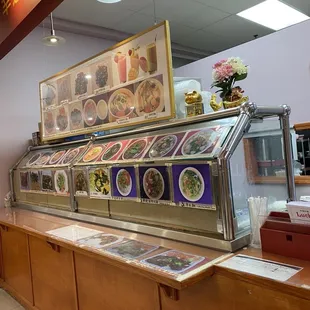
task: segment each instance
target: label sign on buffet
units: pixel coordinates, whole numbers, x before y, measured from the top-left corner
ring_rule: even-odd
[[[120,43],[104,52],[40,83],[41,118],[43,131],[43,141],[59,138],[133,125],[142,124],[150,121],[168,119],[174,117],[175,113],[173,95],[172,67],[169,28],[168,21],[163,23]]]

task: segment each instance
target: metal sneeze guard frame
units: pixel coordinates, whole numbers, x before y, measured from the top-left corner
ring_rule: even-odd
[[[114,219],[78,213],[77,212],[77,202],[74,195],[70,195],[71,212],[39,206],[18,203],[14,202],[14,206],[26,209],[73,219],[126,230],[134,232],[138,232],[165,238],[218,249],[225,251],[234,251],[245,246],[249,243],[249,231],[238,236],[234,222],[235,215],[232,196],[233,197],[230,173],[230,159],[236,148],[251,125],[251,120],[256,119],[270,117],[279,117],[283,138],[284,151],[285,159],[288,201],[295,200],[296,196],[293,169],[293,163],[289,121],[290,109],[287,105],[276,107],[264,107],[248,102],[239,107],[220,111],[204,115],[198,116],[192,119],[171,120],[171,121],[143,127],[107,135],[100,137],[65,143],[58,144],[57,146],[67,146],[83,142],[90,145],[95,141],[102,141],[113,138],[113,139],[127,135],[132,135],[152,132],[161,129],[176,128],[181,126],[223,119],[233,117],[237,117],[236,122],[226,139],[217,158],[212,163],[212,169],[217,169],[218,183],[221,185],[217,194],[218,200],[224,240],[179,231],[171,229],[164,229],[145,224],[140,224]],[[11,188],[14,198],[13,174],[18,164],[21,160],[10,170],[10,178]],[[45,145],[47,146],[31,147],[27,153],[30,151],[44,149],[52,147],[54,145]],[[69,187],[73,188],[72,168],[75,162],[68,167],[71,171],[69,178]]]

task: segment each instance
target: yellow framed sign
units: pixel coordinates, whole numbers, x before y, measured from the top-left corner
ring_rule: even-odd
[[[172,71],[172,63],[170,39],[169,23],[165,21],[110,48],[101,53],[47,79],[40,83],[40,96],[42,131],[43,141],[53,140],[80,134],[84,134],[168,119],[175,117],[174,95]]]

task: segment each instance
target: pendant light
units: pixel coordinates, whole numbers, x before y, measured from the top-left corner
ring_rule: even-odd
[[[60,36],[56,36],[54,28],[53,17],[51,12],[50,16],[51,30],[51,35],[43,38],[42,39],[43,44],[47,46],[58,46],[66,42],[64,38]]]

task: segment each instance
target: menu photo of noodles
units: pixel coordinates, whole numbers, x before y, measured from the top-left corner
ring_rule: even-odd
[[[123,167],[112,167],[112,173],[111,171],[112,179],[113,197],[117,199],[123,198],[126,199],[137,199],[138,195],[136,177],[136,171],[135,167],[129,167],[125,166]]]
[[[173,182],[174,202],[181,206],[187,207],[202,208],[206,209],[215,210],[215,206],[213,200],[211,178],[211,170],[209,164],[187,164],[172,164],[172,176]]]
[[[88,176],[88,172],[87,169],[81,169],[83,168],[79,169],[75,169],[73,170],[74,182],[74,188],[75,196],[82,196],[87,197],[89,194]]]
[[[212,127],[192,130],[188,131],[186,136],[182,143],[180,144],[178,149],[174,155],[177,158],[191,157],[195,158],[200,157],[212,157],[225,136],[229,127],[219,126],[215,126],[217,127]]]
[[[167,166],[163,166],[157,165],[159,166],[139,166],[138,170],[139,170],[140,195],[142,202],[155,204],[162,203],[171,203],[170,181],[169,174]]]

